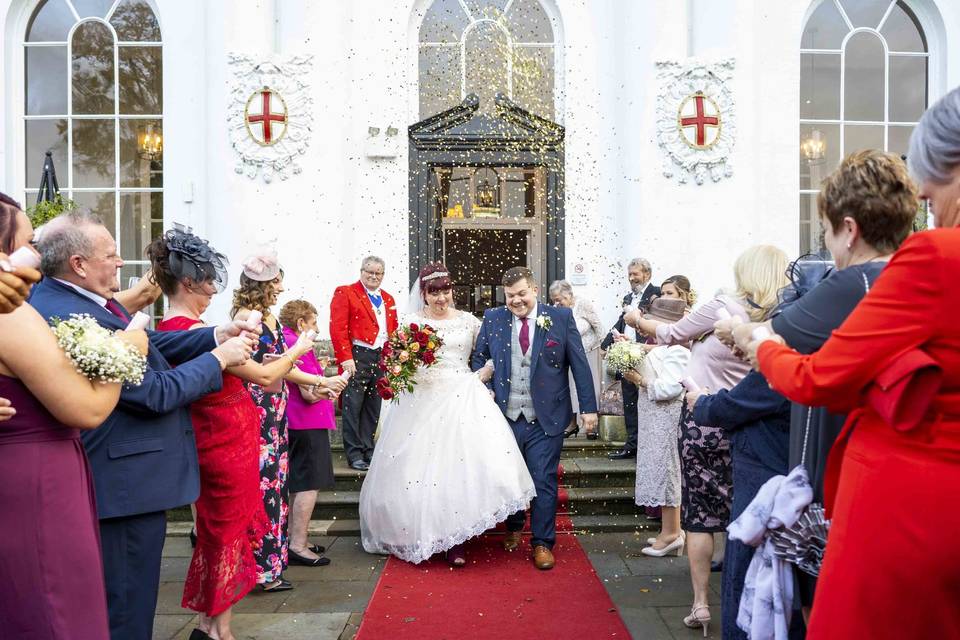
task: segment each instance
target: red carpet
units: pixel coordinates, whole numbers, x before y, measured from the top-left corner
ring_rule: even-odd
[[[550,571],[537,571],[529,557],[529,536],[525,534],[523,546],[511,553],[502,550],[500,533],[489,533],[468,543],[466,549],[468,565],[454,571],[440,555],[418,566],[390,557],[367,607],[356,640],[392,640],[495,639],[499,640],[630,639],[630,635],[582,548],[572,533],[572,522],[567,514],[567,494],[561,487],[557,521],[559,533],[554,550],[557,565]]]

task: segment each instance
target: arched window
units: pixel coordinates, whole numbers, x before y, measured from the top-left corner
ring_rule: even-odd
[[[822,0],[812,13],[803,30],[801,46],[800,115],[800,253],[823,251],[822,232],[817,214],[816,199],[821,180],[836,167],[844,156],[854,151],[870,148],[905,154],[911,132],[927,106],[929,55],[926,36],[916,15],[905,0]]]
[[[548,15],[538,0],[434,0],[425,13],[419,34],[419,92],[420,118],[424,119],[457,105],[469,92],[480,96],[480,110],[485,113],[493,110],[493,98],[498,92],[506,95],[522,107],[545,118],[554,119],[555,56],[554,28]]]
[[[26,205],[35,201],[46,151],[51,151],[62,193],[101,216],[116,238],[121,256],[129,263],[121,272],[121,287],[146,270],[143,249],[163,229],[162,47],[159,21],[147,0],[41,0],[30,17],[24,39],[24,118]]]

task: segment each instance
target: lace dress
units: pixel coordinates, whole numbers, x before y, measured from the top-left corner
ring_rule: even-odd
[[[665,506],[675,507],[681,504],[681,476],[679,452],[677,447],[678,427],[682,404],[682,387],[679,381],[683,376],[690,359],[690,352],[685,346],[671,346],[660,346],[650,351],[644,360],[642,373],[646,386],[640,390],[638,398],[638,439],[635,496],[636,505],[648,507]]]
[[[361,489],[360,504],[361,537],[365,551],[373,553],[389,553],[416,564],[486,531],[515,512],[524,509],[537,492],[510,427],[480,379],[469,370],[468,362],[480,322],[470,314],[460,312],[452,319],[440,321],[414,317],[407,320],[432,325],[444,341],[437,364],[417,372],[415,392],[401,395],[398,403],[387,405],[370,469]]]

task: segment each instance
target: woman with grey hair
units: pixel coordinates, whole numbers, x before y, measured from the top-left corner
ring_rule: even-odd
[[[838,330],[814,354],[804,355],[786,346],[778,333],[756,334],[758,339],[746,340],[738,327],[733,334],[771,386],[795,402],[852,413],[833,447],[824,482],[825,506],[831,522],[807,638],[897,638],[960,637],[960,621],[956,616],[960,547],[944,542],[944,534],[960,529],[960,512],[950,506],[960,501],[960,324],[956,322],[960,308],[960,172],[960,89],[955,89],[926,112],[911,137],[910,167],[920,186],[920,197],[931,202],[936,229],[911,235],[893,255],[879,278]]]
[[[594,391],[601,389],[600,378],[601,369],[600,346],[604,333],[600,320],[592,304],[588,301],[576,298],[571,284],[566,280],[557,280],[550,285],[548,290],[549,298],[554,305],[571,308],[590,366],[594,382]],[[573,436],[579,433],[579,424],[578,417],[575,413],[570,424],[564,433],[565,438]],[[577,396],[571,373],[570,391],[571,389],[572,406],[578,406]],[[597,432],[587,432],[587,437],[591,439],[598,437]]]

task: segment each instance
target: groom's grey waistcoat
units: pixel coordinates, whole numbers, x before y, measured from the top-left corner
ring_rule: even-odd
[[[513,330],[513,319],[511,319],[511,365],[510,386],[506,414],[509,419],[516,421],[522,412],[529,423],[537,419],[530,391],[530,371],[532,348],[532,340],[527,352],[523,355],[519,342],[519,332]],[[531,337],[534,332],[534,327],[529,327]],[[532,318],[528,323],[533,324]]]

